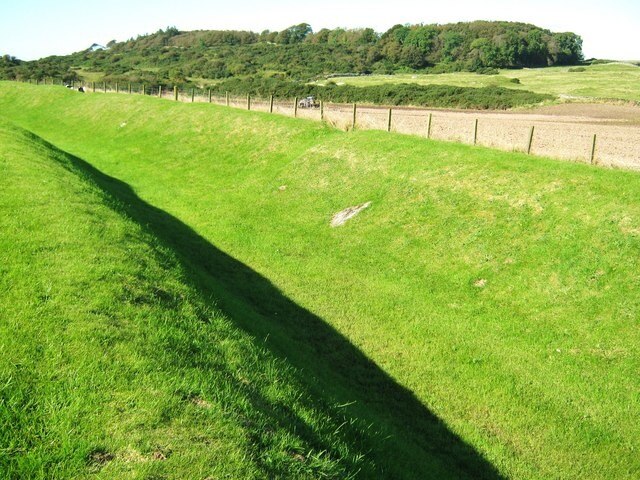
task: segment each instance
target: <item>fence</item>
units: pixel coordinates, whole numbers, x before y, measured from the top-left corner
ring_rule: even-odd
[[[186,88],[109,83],[100,82],[70,85],[76,87],[82,86],[86,92],[107,93],[113,92],[150,95],[182,102],[214,103],[231,107],[323,121],[342,129],[375,129],[414,135],[432,139],[458,142],[600,165],[636,169],[640,169],[640,126],[576,117],[560,117],[522,113],[468,112],[425,109],[421,108],[368,106],[322,102],[315,108],[301,108],[297,99],[262,98],[250,96],[214,95],[210,89]]]

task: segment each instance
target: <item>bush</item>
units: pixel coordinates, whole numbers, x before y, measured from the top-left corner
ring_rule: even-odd
[[[521,84],[521,82],[519,78],[512,78],[508,81],[511,83],[516,84]]]
[[[476,72],[477,74],[486,75],[497,75],[500,73],[498,69],[490,67],[482,67],[484,68],[479,68]]]

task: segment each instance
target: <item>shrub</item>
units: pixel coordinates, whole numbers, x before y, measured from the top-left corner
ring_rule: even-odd
[[[322,100],[341,103],[365,103],[381,105],[407,105],[454,108],[505,109],[517,106],[535,104],[553,98],[549,95],[542,95],[527,91],[520,91],[499,87],[491,87],[477,88],[440,85],[390,84],[362,87],[347,85],[337,85],[330,82],[325,86],[313,85],[270,78],[251,77],[243,79],[233,78],[211,86],[212,90],[220,94],[227,92],[237,95],[252,95],[266,97],[272,94],[277,97],[286,98],[313,96]]]
[[[484,68],[479,68],[476,72],[477,74],[486,75],[496,75],[500,73],[498,69],[490,67],[482,67]]]

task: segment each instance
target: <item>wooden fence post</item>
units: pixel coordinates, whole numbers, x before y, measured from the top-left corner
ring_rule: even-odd
[[[174,85],[174,100],[177,101],[178,101],[178,89],[177,85]]]
[[[324,121],[324,101],[321,100],[320,103],[320,115],[321,121]]]
[[[355,102],[353,105],[353,112],[352,125],[352,129],[355,129],[356,125],[357,113],[357,106]]]
[[[430,139],[431,135],[432,121],[432,113],[430,113],[429,116],[428,120],[427,135],[427,139]]]
[[[195,99],[195,88],[192,88],[191,91],[191,103],[194,103]]]
[[[387,128],[387,132],[391,132],[392,120],[392,109],[390,108],[388,109]]]
[[[591,153],[590,162],[593,166],[594,165],[596,164],[595,159],[596,143],[597,139],[597,135],[595,134],[594,133],[593,138]]]
[[[212,103],[212,91],[210,87],[208,90],[208,103]]]
[[[270,96],[269,113],[273,113],[273,106],[274,100],[274,96],[273,94],[271,95]]]
[[[226,101],[226,105],[227,107],[230,106],[229,92],[225,92]]]
[[[116,82],[116,93],[119,93],[119,84],[120,83]]]
[[[106,82],[103,82],[103,92],[106,93],[107,91],[107,86]]]
[[[142,92],[141,90],[142,95],[146,95],[146,86],[144,83],[142,86]]]
[[[96,89],[96,87],[95,82],[92,82],[92,92],[95,93]]]
[[[162,85],[159,85],[158,90],[158,97],[161,98],[162,98],[163,89]]]
[[[474,136],[473,143],[474,147],[477,143],[478,124],[478,119],[475,119],[474,132]]]
[[[298,105],[298,97],[295,97],[294,102],[294,118],[297,117]]]
[[[535,126],[532,126],[530,130],[530,132],[529,139],[527,149],[527,154],[531,154],[531,152],[533,140],[535,130]]]
[[[247,94],[247,110],[250,111],[251,109],[251,98],[250,94]]]
[[[131,94],[132,92],[132,86],[130,82],[128,85],[128,94]]]

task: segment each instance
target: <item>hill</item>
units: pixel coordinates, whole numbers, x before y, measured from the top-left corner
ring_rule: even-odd
[[[340,85],[364,88],[375,86],[395,84],[411,84],[415,87],[420,86],[441,85],[478,88],[501,87],[516,90],[524,90],[541,94],[548,94],[583,101],[596,101],[617,99],[640,103],[640,69],[637,64],[629,63],[612,62],[603,64],[599,63],[577,67],[556,67],[516,70],[510,69],[501,70],[489,75],[478,75],[466,72],[459,72],[448,74],[418,74],[375,75],[355,77],[340,77],[331,79]]]
[[[302,372],[295,370],[234,324],[235,320],[213,305],[208,292],[197,286],[180,258],[140,218],[164,223],[182,231],[184,241],[198,242],[197,236],[171,217],[137,199],[130,188],[32,134],[3,122],[0,126],[1,185],[0,294],[0,476],[4,478],[76,478],[94,475],[100,478],[278,478],[347,478],[359,470],[375,476],[379,468],[363,455],[370,450],[365,427],[336,407],[323,402],[300,383]]]
[[[69,80],[94,73],[107,80],[173,84],[182,84],[194,79],[209,80],[250,76],[305,80],[338,73],[366,74],[371,73],[387,74],[402,71],[483,71],[494,68],[514,68],[577,64],[582,58],[582,39],[573,33],[556,33],[525,23],[477,21],[443,25],[396,25],[380,35],[370,28],[347,30],[343,29],[312,31],[310,24],[302,23],[279,32],[213,31],[184,32],[171,28],[124,42],[110,42],[106,50],[89,49],[68,56],[47,58],[31,62],[18,62],[6,55],[0,62],[0,79],[18,79],[55,77]]]
[[[297,466],[308,476],[379,478],[637,478],[639,423],[631,420],[639,409],[638,262],[640,211],[638,174],[372,131],[341,132],[316,123],[202,104],[184,104],[140,96],[82,94],[53,86],[40,87],[0,82],[1,115],[58,147],[100,190],[79,186],[68,175],[55,182],[48,178],[47,162],[39,161],[18,178],[4,173],[26,167],[41,147],[20,152],[15,142],[2,157],[2,201],[16,212],[3,218],[3,271],[2,282],[5,332],[30,331],[30,340],[4,341],[3,372],[27,371],[26,379],[15,384],[43,394],[60,387],[63,391],[42,402],[42,415],[3,416],[2,433],[18,427],[20,435],[5,434],[1,439],[30,438],[7,458],[47,447],[66,471],[73,472],[92,447],[72,456],[74,439],[108,438],[132,425],[139,430],[106,444],[125,469],[129,442],[146,456],[168,457],[150,464],[167,476],[189,477],[186,465],[212,465],[210,446],[199,450],[198,429],[227,429],[209,443],[231,453],[227,474],[242,478],[295,476]],[[112,408],[92,409],[92,417],[74,415],[84,402],[66,400],[69,385],[94,385],[93,394]],[[47,330],[29,331],[30,320],[48,308],[68,309],[79,308],[76,321],[62,330],[60,314]],[[76,419],[76,430],[59,427],[61,445],[47,441],[47,429],[28,422],[57,414]],[[116,338],[96,346],[81,327],[96,315],[113,328]],[[82,189],[108,194],[122,215],[97,213]],[[372,205],[340,228],[328,225],[335,212],[370,201]],[[201,400],[214,404],[212,417],[184,418]],[[110,375],[109,366],[131,357],[135,375]],[[172,449],[158,448],[174,444],[170,425],[192,442]],[[51,352],[47,369],[36,368],[36,347]],[[69,335],[86,354],[71,357],[64,349]],[[155,245],[167,255],[154,262],[145,244]],[[74,435],[98,424],[104,436]],[[203,318],[191,301],[213,312],[210,324]],[[243,453],[256,470],[238,471]],[[160,409],[143,408],[158,395]],[[44,271],[34,258],[54,262]],[[68,295],[59,294],[60,281],[69,284]],[[237,442],[225,449],[225,431]],[[99,294],[103,284],[118,295]],[[127,422],[128,414],[151,417]],[[19,250],[34,234],[33,246]]]

